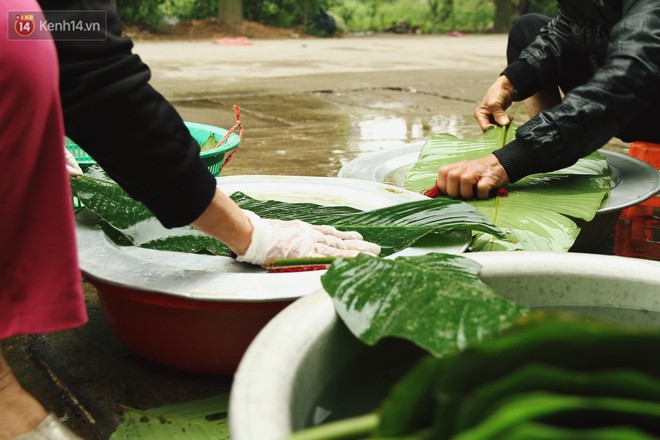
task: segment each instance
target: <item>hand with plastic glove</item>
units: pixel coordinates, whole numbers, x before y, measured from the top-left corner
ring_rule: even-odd
[[[72,177],[79,176],[83,174],[83,172],[72,153],[66,148],[64,148],[66,161],[66,165],[67,173]]]
[[[248,217],[254,229],[252,235],[250,245],[244,254],[238,256],[237,260],[254,264],[262,265],[281,259],[313,257],[353,257],[362,252],[377,256],[380,252],[380,247],[376,244],[364,241],[362,236],[356,232],[344,232],[330,226],[316,226],[299,220],[287,221],[268,219],[263,219],[251,211],[242,210]]]

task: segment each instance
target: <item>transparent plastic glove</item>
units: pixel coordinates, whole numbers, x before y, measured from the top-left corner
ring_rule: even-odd
[[[242,210],[248,217],[254,228],[250,245],[245,253],[237,257],[238,261],[261,265],[281,259],[313,257],[353,257],[362,252],[377,256],[380,252],[380,247],[376,244],[364,241],[359,233],[340,231],[330,226],[316,226],[299,220],[287,221],[268,219],[263,219],[251,211]]]
[[[74,177],[82,175],[83,173],[75,158],[70,151],[66,148],[64,148],[66,161],[66,168],[69,175]]]

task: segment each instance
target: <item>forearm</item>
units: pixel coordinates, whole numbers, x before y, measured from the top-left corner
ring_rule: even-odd
[[[60,65],[60,86],[66,134],[87,151],[106,172],[134,198],[144,203],[167,228],[190,224],[202,214],[214,197],[216,181],[199,158],[199,145],[191,136],[178,113],[168,101],[149,85],[150,71],[137,55],[132,53],[132,43],[129,39],[120,37],[120,25],[115,12],[109,8],[109,2],[100,0],[41,0],[43,8],[72,10],[77,9],[107,9],[108,33],[106,41],[56,41]]]
[[[210,204],[198,219],[192,223],[194,227],[226,244],[236,253],[240,255],[245,253],[250,244],[253,228],[248,218],[241,210],[236,203],[226,195],[217,187],[214,196]]]
[[[570,26],[569,21],[561,7],[558,8],[558,16],[554,18],[540,30],[538,36],[522,52],[516,60],[512,60],[502,74],[507,76],[513,84],[515,91],[514,99],[519,102],[546,88],[548,84],[557,84],[561,73],[561,64],[560,59],[565,48],[570,45]]]

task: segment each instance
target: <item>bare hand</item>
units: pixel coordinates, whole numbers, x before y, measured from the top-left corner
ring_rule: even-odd
[[[64,148],[64,152],[66,161],[66,166],[67,172],[69,176],[74,177],[79,176],[83,174],[83,172],[72,153],[66,148]]]
[[[476,196],[480,199],[486,199],[490,197],[491,191],[504,186],[510,182],[506,172],[495,156],[491,154],[483,158],[460,162],[439,168],[436,184],[440,192],[454,198],[461,198],[468,199]]]
[[[511,118],[504,111],[512,104],[514,92],[513,86],[507,77],[502,74],[488,90],[481,103],[474,112],[474,116],[483,132],[491,127],[498,125],[507,125],[511,122]]]

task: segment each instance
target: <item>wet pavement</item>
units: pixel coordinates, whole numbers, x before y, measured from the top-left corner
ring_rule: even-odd
[[[240,105],[245,134],[238,153],[224,170],[223,175],[264,174],[335,176],[342,166],[361,154],[404,143],[423,140],[436,133],[447,132],[462,137],[480,134],[471,114],[488,87],[504,67],[505,35],[452,37],[444,36],[381,36],[319,40],[314,39],[254,41],[252,46],[220,46],[208,41],[180,42],[137,42],[136,51],[153,68],[153,85],[176,106],[184,119],[228,128],[234,121],[232,104]],[[122,405],[145,409],[216,395],[230,390],[231,378],[189,374],[165,368],[138,357],[116,340],[104,319],[93,286],[84,284],[91,321],[80,329],[48,335],[16,338],[3,342],[6,355],[24,386],[86,439],[107,439],[121,420]],[[520,104],[510,110],[519,123],[527,119]],[[627,145],[615,140],[606,148],[626,152]]]

